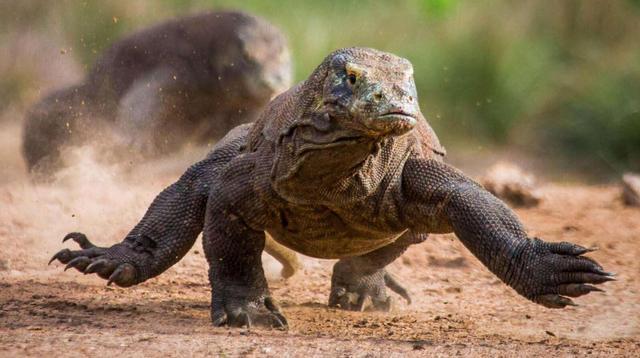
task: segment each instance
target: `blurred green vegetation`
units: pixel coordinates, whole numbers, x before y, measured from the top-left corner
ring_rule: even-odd
[[[463,145],[516,146],[553,161],[557,160],[595,172],[602,171],[615,175],[624,170],[640,170],[640,10],[640,0],[562,0],[558,1],[530,0],[422,0],[386,1],[348,0],[326,1],[283,0],[279,1],[247,0],[151,0],[74,1],[25,0],[0,3],[0,29],[4,34],[22,28],[37,28],[45,33],[54,28],[61,33],[80,63],[88,67],[103,48],[125,33],[170,17],[207,9],[238,8],[261,15],[282,28],[290,40],[295,60],[295,78],[301,81],[333,49],[349,46],[374,47],[406,57],[414,63],[416,80],[424,112],[448,147]],[[24,72],[10,75],[4,73],[0,85],[0,98],[19,101]]]

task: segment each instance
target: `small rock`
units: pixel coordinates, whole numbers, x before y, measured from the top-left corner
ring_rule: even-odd
[[[499,162],[487,170],[489,171],[479,181],[489,192],[515,206],[522,207],[530,207],[537,206],[541,200],[541,196],[536,190],[536,181],[533,175],[525,172],[515,164],[503,162]]]
[[[629,173],[623,174],[622,183],[622,197],[625,204],[629,206],[633,206],[640,207],[640,175]]]
[[[553,332],[546,330],[545,333],[550,336],[554,337],[556,336]]]

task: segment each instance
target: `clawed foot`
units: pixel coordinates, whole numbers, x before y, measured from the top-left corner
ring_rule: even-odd
[[[535,238],[533,254],[527,267],[531,274],[530,279],[515,288],[533,301],[549,308],[560,308],[577,305],[569,297],[578,297],[593,292],[602,292],[603,290],[593,285],[615,280],[615,274],[604,271],[603,267],[594,260],[581,255],[595,250],[567,242],[550,243]]]
[[[411,298],[406,289],[390,274],[384,269],[380,269],[370,273],[363,273],[355,271],[350,264],[340,261],[334,267],[332,279],[332,285],[329,300],[329,307],[335,307],[347,310],[362,311],[366,308],[367,299],[371,300],[373,309],[387,312],[391,310],[393,303],[393,299],[387,295],[386,290],[387,287],[401,296],[406,300],[408,304],[411,304]]]
[[[49,262],[50,265],[55,259],[66,265],[65,271],[70,268],[74,268],[86,274],[96,273],[102,278],[107,280],[107,285],[114,283],[119,286],[124,287],[132,286],[138,282],[136,278],[137,274],[137,270],[132,264],[121,259],[126,248],[115,245],[110,248],[99,247],[92,244],[84,234],[80,233],[70,233],[64,237],[63,242],[71,239],[77,243],[81,248],[81,250],[76,250],[62,249],[53,256]]]
[[[275,302],[270,296],[262,297],[252,300],[245,298],[239,298],[219,297],[225,294],[214,292],[214,302],[212,306],[212,322],[214,326],[220,326],[227,325],[233,327],[244,327],[251,328],[254,324],[272,327],[285,330],[289,327],[286,319]]]

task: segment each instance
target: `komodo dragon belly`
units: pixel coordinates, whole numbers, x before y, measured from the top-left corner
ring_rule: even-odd
[[[345,222],[339,215],[326,208],[296,208],[295,212],[286,210],[280,210],[275,224],[266,230],[277,242],[305,255],[318,258],[335,259],[344,257],[361,255],[387,245],[397,239],[404,232],[390,233],[373,225],[362,227]]]

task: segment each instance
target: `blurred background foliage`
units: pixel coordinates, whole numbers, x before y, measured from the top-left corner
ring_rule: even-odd
[[[265,17],[283,29],[289,37],[295,61],[295,79],[302,80],[333,49],[350,46],[374,47],[406,57],[412,61],[423,111],[451,152],[489,147],[501,151],[518,151],[560,168],[569,168],[599,179],[613,178],[625,170],[640,170],[640,0],[520,0],[425,0],[379,1],[353,0],[319,1],[286,0],[276,1],[250,0],[90,0],[22,0],[0,2],[0,110],[29,105],[47,90],[80,75],[104,48],[123,34],[170,17],[207,9],[230,8],[243,9]],[[69,64],[47,72],[55,61],[53,56],[64,57]],[[65,70],[71,73],[62,79]]]

